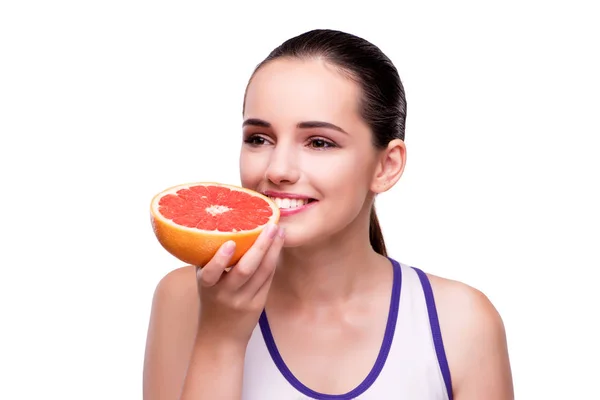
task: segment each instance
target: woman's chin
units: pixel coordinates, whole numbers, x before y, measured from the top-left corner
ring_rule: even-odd
[[[284,250],[298,249],[301,248],[308,250],[312,248],[316,248],[325,243],[327,235],[319,234],[313,230],[309,231],[306,229],[296,230],[292,227],[286,227],[285,232],[285,237],[283,247]]]
[[[293,227],[284,227],[285,231],[285,237],[283,245],[283,249],[291,249],[295,248],[304,247],[316,241],[313,235],[309,235],[305,229],[303,232],[294,230]]]

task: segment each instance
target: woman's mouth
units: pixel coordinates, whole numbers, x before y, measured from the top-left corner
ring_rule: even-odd
[[[307,209],[317,202],[317,200],[312,198],[305,197],[297,195],[291,195],[279,196],[269,193],[265,194],[279,207],[281,216],[287,216],[291,215],[296,214]]]
[[[314,199],[302,198],[288,198],[270,197],[280,209],[293,209],[305,206],[309,203],[315,201]]]

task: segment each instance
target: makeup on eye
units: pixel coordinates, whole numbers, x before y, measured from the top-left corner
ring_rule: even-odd
[[[315,146],[311,146],[314,148],[321,149],[334,148],[339,147],[333,142],[329,140],[323,138],[317,137],[313,137],[309,139],[309,143],[314,144],[318,143],[321,145]]]
[[[305,142],[306,146],[317,150],[335,148],[339,147],[335,142],[329,139],[319,136],[310,136]],[[274,139],[269,137],[267,137],[263,134],[252,133],[244,134],[244,143],[248,144],[255,147],[262,146],[266,144],[273,143]]]
[[[256,134],[247,134],[249,135],[244,135],[244,137],[243,142],[252,146],[261,146],[265,144],[265,142],[269,142],[270,141],[266,138],[260,135]]]

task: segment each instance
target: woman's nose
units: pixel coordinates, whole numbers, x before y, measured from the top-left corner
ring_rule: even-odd
[[[297,164],[297,158],[292,149],[288,147],[277,146],[271,154],[271,157],[266,172],[266,178],[274,184],[277,185],[286,184],[292,184],[298,181],[300,173]]]

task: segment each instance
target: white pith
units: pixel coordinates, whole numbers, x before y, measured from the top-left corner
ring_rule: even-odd
[[[226,212],[232,210],[229,207],[220,205],[213,205],[205,209],[207,213],[208,213],[214,216],[217,215],[222,214]]]

